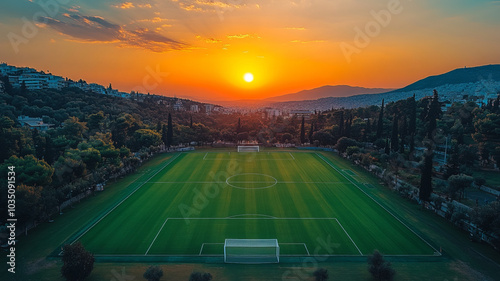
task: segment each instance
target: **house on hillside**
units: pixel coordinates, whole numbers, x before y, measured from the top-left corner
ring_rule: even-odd
[[[40,131],[46,131],[55,125],[51,124],[48,124],[43,122],[42,118],[32,117],[22,115],[17,117],[17,119],[21,126],[22,127],[27,127],[31,129],[36,129]]]

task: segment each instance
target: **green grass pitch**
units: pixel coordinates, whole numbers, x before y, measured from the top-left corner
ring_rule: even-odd
[[[133,183],[139,188],[114,208],[86,228],[76,239],[97,256],[210,256],[222,256],[224,239],[278,239],[281,256],[307,256],[311,255],[352,256],[369,255],[376,249],[386,255],[433,256],[436,250],[361,190],[365,185],[356,181],[356,177],[336,168],[335,164],[323,155],[311,152],[265,152],[253,153],[221,152],[195,153],[180,153],[159,168],[157,173],[146,181]]]

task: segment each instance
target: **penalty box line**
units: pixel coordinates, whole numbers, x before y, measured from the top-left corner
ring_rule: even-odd
[[[329,217],[331,218],[319,218],[315,217],[297,218],[290,217],[290,218],[266,217],[253,218],[237,217],[227,217],[225,218],[166,218],[160,229],[151,243],[149,247],[144,255],[147,256],[151,248],[159,235],[163,229],[168,220],[250,220],[309,220],[335,220],[342,229],[349,239],[353,244],[362,257],[363,254],[357,245],[349,234],[337,218]],[[199,254],[201,256],[204,246],[205,245],[212,245],[225,244],[223,243],[202,243]],[[309,257],[310,253],[305,243],[278,243],[284,245],[289,244],[293,244],[298,245],[303,244]]]

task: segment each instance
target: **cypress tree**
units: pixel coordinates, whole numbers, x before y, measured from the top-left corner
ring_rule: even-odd
[[[390,140],[386,139],[385,148],[384,150],[385,154],[389,155],[390,153],[390,146],[389,141]]]
[[[428,106],[427,117],[426,115],[426,120],[428,123],[428,127],[427,136],[429,139],[433,139],[437,125],[437,119],[441,117],[440,116],[442,113],[441,108],[441,104],[439,101],[438,93],[435,89],[434,94]]]
[[[391,149],[393,152],[397,152],[399,149],[399,142],[398,123],[398,115],[399,114],[395,113],[393,119],[392,131],[391,140]]]
[[[312,143],[313,141],[314,126],[314,122],[311,122],[311,125],[309,133],[309,142]]]
[[[383,99],[380,112],[379,115],[378,123],[377,128],[376,139],[380,139],[382,137],[383,133],[383,126],[384,108],[384,102],[385,100]]]
[[[305,120],[304,116],[302,116],[300,132],[300,138],[301,144],[304,144],[306,142],[305,133]]]
[[[167,147],[170,147],[173,143],[173,127],[171,114],[169,112],[168,116],[167,131],[166,139],[167,137],[167,144],[166,142]]]
[[[407,124],[407,119],[405,115],[403,118],[402,128],[401,126],[400,135],[401,142],[400,147],[400,153],[404,153],[405,149],[406,139],[408,133]]]
[[[340,113],[339,128],[339,136],[342,137],[344,136],[344,112],[343,109]]]
[[[421,180],[419,190],[419,198],[424,201],[428,201],[432,192],[432,187],[433,155],[433,151],[430,149],[428,149],[425,154],[424,161],[423,165],[421,169]]]
[[[193,128],[193,118],[191,114],[190,119],[190,128]]]
[[[410,153],[413,153],[415,146],[414,142],[415,143],[414,139],[416,132],[416,108],[415,93],[412,98],[409,99],[409,120],[408,133],[410,137],[410,144],[409,142],[410,149]]]
[[[238,118],[238,121],[236,131],[237,134],[241,133],[241,118]]]

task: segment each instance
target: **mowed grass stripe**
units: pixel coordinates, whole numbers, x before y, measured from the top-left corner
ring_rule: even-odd
[[[280,243],[305,243],[313,255],[359,255],[357,249],[351,242],[335,219],[313,220],[290,219],[286,220],[250,218],[246,219],[229,219],[220,218],[216,219],[191,219],[188,224],[184,219],[169,219],[164,228],[176,229],[175,232],[162,231],[156,240],[164,243],[156,242],[148,253],[152,255],[159,255],[167,253],[174,255],[198,255],[203,243],[223,243],[225,238],[253,239],[257,238],[272,239],[277,238]],[[300,230],[304,229],[317,229],[315,239],[311,240],[308,233]],[[222,254],[219,252],[211,252],[207,249],[202,252],[206,255],[213,255]],[[288,252],[282,253],[287,255],[304,254],[303,248],[298,253]],[[209,236],[199,229],[213,229]],[[249,225],[248,231],[241,232]],[[218,230],[223,228],[224,232]]]
[[[342,205],[347,206],[356,205],[356,212],[350,212],[350,215],[346,214],[339,214],[338,218],[348,217],[352,218],[345,221],[341,221],[344,226],[356,242],[363,252],[368,252],[373,251],[373,245],[379,245],[376,249],[380,250],[382,253],[390,255],[404,255],[410,253],[414,255],[433,255],[435,251],[428,243],[416,234],[392,214],[375,201],[365,193],[353,182],[351,188],[340,187],[333,193],[328,196],[338,196],[339,192],[345,195],[338,197],[343,199]],[[334,164],[323,159],[325,164]],[[329,191],[322,189],[323,193]],[[367,229],[371,230],[369,232],[363,231]],[[348,179],[349,175],[343,175]],[[341,208],[342,211],[348,208]]]
[[[249,155],[222,153],[217,161],[203,161],[204,153],[184,153],[175,164],[152,178],[151,182],[172,182],[168,183],[148,183],[110,215],[106,220],[97,225],[95,230],[81,238],[82,242],[97,254],[143,254],[151,244],[148,254],[174,254],[198,255],[202,243],[220,243],[226,238],[243,238],[251,236],[279,235],[281,240],[291,243],[306,243],[312,252],[318,245],[317,239],[332,239],[340,246],[332,254],[359,255],[358,251],[340,227],[333,227],[328,223],[313,220],[305,222],[271,223],[260,220],[250,223],[195,222],[188,220],[173,225],[170,220],[161,228],[166,219],[187,217],[221,218],[249,214],[287,218],[299,217],[337,218],[363,253],[370,253],[376,248],[387,254],[432,254],[428,246],[422,245],[422,241],[370,199],[351,183],[341,183],[347,180],[317,156],[310,153],[294,153],[295,161],[276,160],[288,154],[270,153],[265,155],[270,161],[257,161]],[[252,183],[244,184],[250,189],[236,189],[225,184],[225,180],[232,175],[246,173],[266,174],[283,182],[267,189],[251,189]],[[173,241],[178,245],[174,253],[168,245]],[[258,179],[251,175],[245,175],[243,179]],[[332,252],[322,249],[325,254]],[[151,243],[157,234],[157,239]]]

